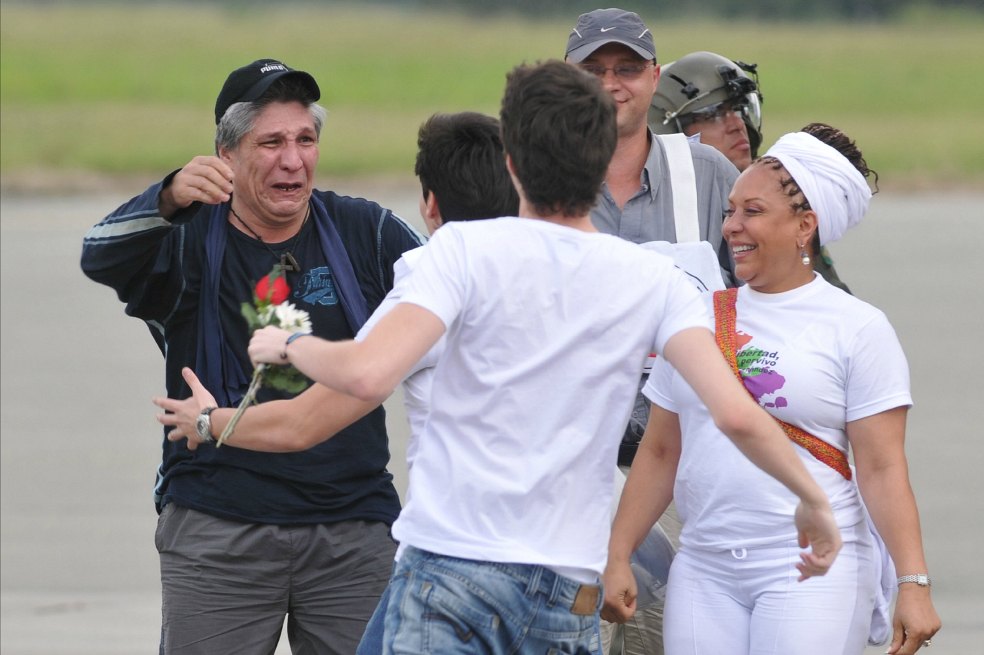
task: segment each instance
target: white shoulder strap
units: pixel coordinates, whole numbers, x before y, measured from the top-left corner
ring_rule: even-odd
[[[700,240],[698,219],[695,174],[690,146],[686,135],[679,134],[657,135],[663,144],[667,159],[672,194],[676,240],[679,243],[691,242]]]

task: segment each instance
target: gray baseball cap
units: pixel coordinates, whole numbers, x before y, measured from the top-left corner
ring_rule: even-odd
[[[569,36],[566,52],[567,61],[578,64],[600,47],[609,43],[620,43],[630,48],[641,57],[648,60],[656,60],[656,54],[654,41],[651,33],[637,13],[615,8],[595,10],[581,15]]]

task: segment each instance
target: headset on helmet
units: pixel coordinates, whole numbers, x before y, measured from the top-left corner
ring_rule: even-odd
[[[740,114],[747,128],[752,156],[755,157],[762,140],[761,104],[762,96],[758,82],[757,65],[731,60],[711,52],[694,52],[663,66],[658,86],[650,107],[648,121],[651,129],[658,134],[665,134],[683,132],[685,127],[700,113],[713,113],[723,102],[730,102]]]

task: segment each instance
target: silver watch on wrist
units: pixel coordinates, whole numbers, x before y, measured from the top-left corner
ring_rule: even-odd
[[[215,407],[206,407],[198,416],[195,424],[197,436],[202,443],[211,443],[215,441],[211,434],[211,428],[210,413],[217,408]]]
[[[911,574],[909,575],[904,575],[897,578],[897,584],[900,586],[905,583],[913,583],[922,587],[931,587],[931,578],[926,574]]]

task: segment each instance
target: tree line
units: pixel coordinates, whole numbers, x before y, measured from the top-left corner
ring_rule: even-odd
[[[658,16],[673,18],[692,16],[726,18],[783,20],[858,20],[878,21],[889,20],[913,10],[961,10],[973,13],[984,13],[984,0],[739,0],[625,0],[621,3],[612,0],[468,0],[361,0],[360,4],[371,4],[397,6],[409,9],[449,10],[483,15],[498,14],[515,14],[542,17],[568,17],[600,7],[617,6],[635,11],[647,17]]]

